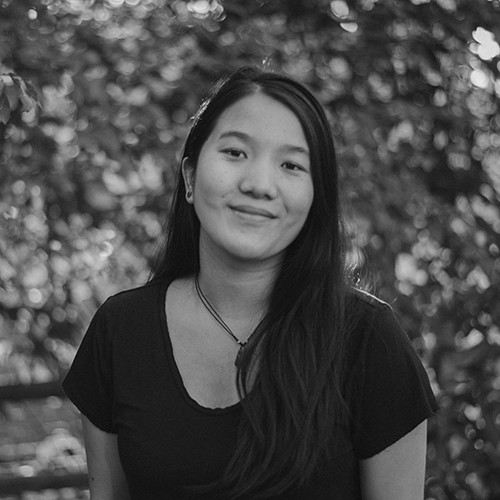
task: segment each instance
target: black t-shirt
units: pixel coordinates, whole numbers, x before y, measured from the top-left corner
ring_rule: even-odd
[[[190,397],[186,390],[174,359],[165,312],[165,297],[168,283],[156,283],[120,293],[108,299],[98,310],[91,323],[63,385],[68,396],[85,416],[101,430],[117,434],[120,457],[133,500],[220,498],[215,496],[188,494],[183,487],[211,483],[219,478],[234,451],[237,434],[236,430],[243,411],[240,403],[224,408],[204,408]],[[358,461],[375,455],[400,439],[439,408],[431,390],[426,372],[388,305],[366,294],[359,293],[354,300],[361,317],[350,338],[352,360],[348,383],[352,417],[351,426],[337,429],[332,458],[321,465],[309,486],[274,499],[361,500]]]

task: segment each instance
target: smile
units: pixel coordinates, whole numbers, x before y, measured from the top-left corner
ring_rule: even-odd
[[[264,217],[264,218],[273,219],[277,217],[274,214],[264,209],[251,206],[247,205],[237,205],[229,207],[234,211],[243,214],[251,216]]]

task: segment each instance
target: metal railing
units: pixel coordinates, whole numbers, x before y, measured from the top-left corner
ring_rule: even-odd
[[[56,490],[67,488],[88,489],[88,480],[86,472],[71,472],[64,470],[57,470],[55,471],[41,471],[39,474],[27,477],[21,476],[10,476],[0,477],[0,496],[19,496],[25,492],[38,492],[49,489]],[[54,396],[63,399],[67,399],[61,387],[62,376],[60,379],[52,382],[36,384],[22,384],[11,386],[0,386],[0,404],[2,405],[7,402],[20,402],[28,400],[44,399]],[[0,468],[3,466],[0,462]]]

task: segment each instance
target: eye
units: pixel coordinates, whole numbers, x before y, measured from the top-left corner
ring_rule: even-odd
[[[223,153],[232,158],[243,158],[245,155],[246,154],[242,151],[238,149],[234,148],[227,148],[221,151]]]
[[[282,165],[286,170],[291,171],[297,172],[300,171],[306,171],[306,169],[300,165],[295,163],[289,162],[284,162]]]

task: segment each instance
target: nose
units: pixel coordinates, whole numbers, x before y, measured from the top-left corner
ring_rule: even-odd
[[[243,172],[240,182],[240,190],[244,193],[252,196],[256,198],[266,198],[271,199],[277,196],[277,171],[270,158],[259,157],[248,163]]]

